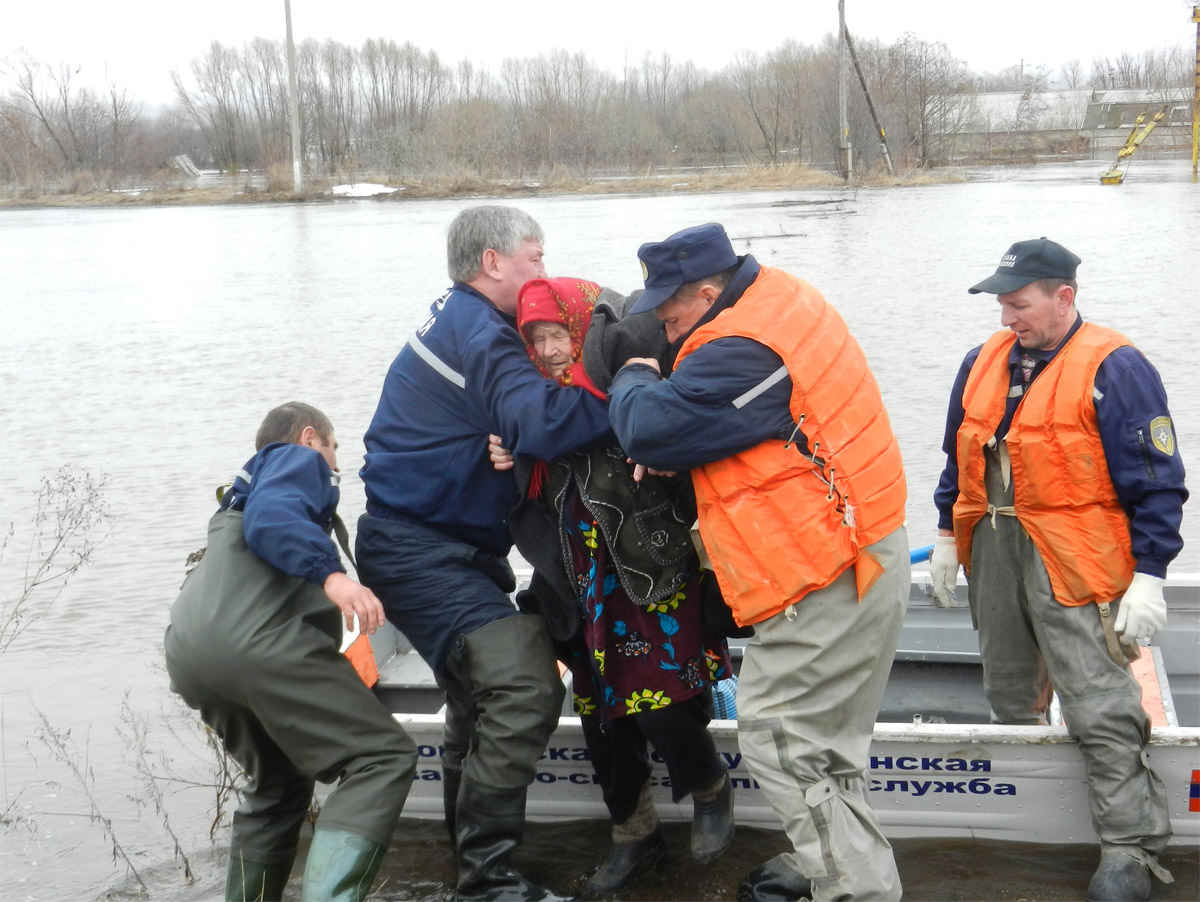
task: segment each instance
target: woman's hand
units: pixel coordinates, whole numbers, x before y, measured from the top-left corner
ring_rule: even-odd
[[[501,471],[512,469],[514,465],[513,453],[503,446],[501,436],[489,434],[488,439],[488,450],[494,469]]]

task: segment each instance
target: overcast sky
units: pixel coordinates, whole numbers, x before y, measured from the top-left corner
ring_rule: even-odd
[[[837,0],[620,0],[501,3],[476,0],[291,0],[296,42],[311,37],[357,45],[369,37],[384,37],[434,51],[448,64],[467,57],[495,72],[504,57],[528,57],[556,48],[585,52],[598,66],[617,73],[625,60],[637,64],[647,52],[691,60],[708,70],[719,70],[740,51],[766,52],[789,38],[811,45],[837,30]],[[1003,0],[846,0],[847,22],[854,37],[890,42],[906,32],[948,45],[954,55],[977,72],[996,72],[1022,61],[1028,66],[1044,65],[1054,75],[1064,61],[1079,59],[1086,69],[1095,57],[1194,44],[1191,3],[1179,0]],[[77,63],[90,80],[112,79],[146,102],[171,100],[170,70],[186,70],[213,39],[236,46],[255,37],[284,38],[283,0],[13,0],[0,15],[0,61],[23,50],[38,61]]]

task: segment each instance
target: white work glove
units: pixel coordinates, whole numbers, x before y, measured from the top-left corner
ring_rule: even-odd
[[[953,536],[938,535],[935,540],[930,562],[933,594],[938,605],[942,607],[952,607],[955,603],[955,593],[959,566],[956,541]]]
[[[1120,601],[1114,628],[1128,642],[1139,641],[1144,644],[1150,644],[1158,630],[1165,626],[1167,619],[1167,608],[1163,592],[1164,579],[1136,571],[1129,586]]]

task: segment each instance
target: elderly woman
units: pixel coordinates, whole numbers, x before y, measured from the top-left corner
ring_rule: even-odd
[[[733,836],[732,796],[728,776],[706,727],[712,715],[711,685],[731,673],[728,649],[720,629],[703,629],[700,600],[722,605],[711,572],[702,572],[689,533],[696,514],[688,476],[649,475],[637,481],[623,451],[614,445],[575,453],[550,462],[518,460],[517,473],[525,499],[511,518],[515,543],[536,570],[530,588],[518,597],[523,606],[543,612],[573,678],[574,700],[613,824],[611,852],[582,890],[589,897],[609,894],[658,864],[667,852],[651,797],[647,740],[666,763],[674,799],[693,796],[692,856],[710,862],[728,848]],[[581,278],[558,278],[527,281],[519,293],[517,321],[532,360],[546,377],[603,397],[611,374],[629,354],[666,356],[668,344],[655,317],[618,319],[625,299]],[[506,460],[496,441],[492,457]]]

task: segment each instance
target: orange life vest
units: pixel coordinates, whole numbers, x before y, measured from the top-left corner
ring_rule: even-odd
[[[789,408],[815,462],[777,438],[692,470],[697,499],[700,531],[725,599],[739,625],[761,622],[831,582],[854,564],[861,596],[880,571],[877,562],[862,550],[899,528],[904,520],[906,488],[901,457],[878,387],[862,352],[840,316],[812,286],[777,269],[765,267],[736,303],[688,336],[677,357],[678,362],[709,341],[732,336],[748,337],[772,349],[781,357],[793,384]]]
[[[1097,423],[1093,395],[1095,377],[1101,363],[1114,349],[1131,344],[1123,334],[1085,322],[1031,384],[1015,411],[1007,436],[1016,516],[1042,557],[1056,600],[1069,607],[1119,598],[1131,582],[1134,566],[1128,520],[1111,481]],[[1006,329],[993,335],[984,345],[968,376],[963,393],[964,420],[956,436],[960,491],[952,512],[959,560],[969,572],[972,537],[975,526],[988,510],[984,447],[991,441],[1003,417],[1010,384],[1009,356],[1016,337]]]

